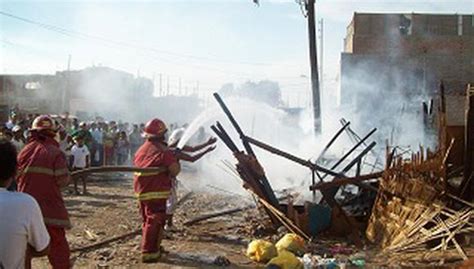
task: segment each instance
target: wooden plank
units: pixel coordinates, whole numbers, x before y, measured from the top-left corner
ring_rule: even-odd
[[[319,163],[318,162],[324,155],[331,146],[336,140],[344,131],[350,124],[350,122],[346,122],[342,127],[332,138],[324,148],[317,158],[316,157],[315,163]]]
[[[365,186],[357,183],[361,183],[360,182],[381,177],[383,174],[383,172],[379,172],[375,173],[364,175],[348,178],[337,178],[330,182],[321,182],[309,187],[312,190],[320,190],[330,188],[336,186],[340,186],[348,184],[352,184],[360,186]]]
[[[365,142],[371,135],[377,131],[377,128],[374,128],[363,138],[358,141],[351,149],[330,168],[332,170],[336,168],[347,158],[361,145],[366,143]],[[322,176],[323,180],[328,174],[326,174]]]
[[[230,209],[218,212],[211,213],[205,214],[202,215],[185,222],[183,225],[188,226],[190,226],[205,220],[209,220],[210,219],[233,214],[249,209],[254,208],[256,206],[252,205],[250,206],[242,207]]]
[[[313,163],[307,160],[305,160],[289,153],[285,152],[253,138],[246,136],[243,138],[248,141],[250,143],[258,147],[280,156],[287,159],[297,163],[303,166],[305,166],[311,169],[311,170],[320,171],[333,176],[340,177],[345,177],[344,175],[323,167]]]
[[[246,150],[247,154],[256,158],[256,156],[252,148],[248,142],[244,139],[245,135],[238,123],[233,116],[229,109],[221,98],[218,93],[214,93],[213,95],[221,107],[231,123],[239,135]],[[279,207],[278,201],[270,184],[268,180],[265,175],[258,179],[263,186],[263,190],[266,197],[269,202],[275,207]]]

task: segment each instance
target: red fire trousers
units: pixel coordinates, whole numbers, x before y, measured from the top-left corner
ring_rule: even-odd
[[[142,255],[151,258],[155,257],[158,258],[159,256],[160,245],[158,243],[160,232],[162,232],[166,219],[166,199],[158,199],[154,200],[144,201],[139,201],[140,211],[143,220],[142,229],[142,240],[141,245]]]
[[[71,267],[70,262],[70,251],[68,243],[66,239],[65,228],[54,226],[46,225],[46,227],[51,239],[50,244],[50,249],[48,257],[50,263],[53,269],[68,269]]]

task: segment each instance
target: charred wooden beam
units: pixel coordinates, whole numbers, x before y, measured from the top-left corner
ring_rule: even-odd
[[[345,174],[365,156],[376,144],[376,142],[373,142],[367,147],[354,159],[339,173],[344,174]],[[326,194],[332,196],[330,197],[334,197],[338,191],[340,187],[338,186],[334,186],[336,187],[331,188],[326,191]],[[361,182],[357,182],[356,186],[357,185],[368,189],[373,189],[371,190],[377,191],[377,188],[375,188],[369,185],[365,184]]]
[[[242,207],[230,209],[218,212],[211,213],[205,214],[202,215],[185,222],[183,225],[188,226],[190,226],[200,222],[203,221],[223,216],[230,215],[247,210],[247,209],[256,208],[254,207],[256,206],[252,205],[250,206]]]
[[[319,163],[318,162],[324,155],[329,149],[332,145],[337,139],[344,131],[350,124],[350,122],[346,122],[343,126],[331,139],[328,143],[323,149],[322,151],[317,158],[316,157],[315,163]]]
[[[378,172],[370,174],[362,175],[354,177],[342,178],[335,178],[333,181],[329,182],[321,182],[309,187],[312,190],[319,190],[331,188],[336,186],[340,186],[350,184],[356,185],[364,187],[367,185],[363,184],[357,184],[359,183],[367,180],[374,179],[381,177],[383,174],[383,172]],[[369,188],[367,189],[373,190],[373,188]]]
[[[369,152],[375,147],[376,143],[375,141],[370,144],[355,158],[343,169],[341,173],[344,174],[350,170],[355,165]]]
[[[325,168],[313,163],[308,160],[305,160],[296,156],[271,146],[265,143],[250,137],[247,136],[243,138],[246,140],[250,143],[258,147],[287,159],[297,163],[303,166],[305,166],[315,171],[320,171],[333,176],[338,176],[345,177],[345,176],[332,170]]]
[[[346,159],[361,145],[366,143],[365,142],[371,135],[377,131],[377,128],[374,128],[363,138],[358,141],[346,154],[333,165],[330,169],[332,170],[336,168]],[[326,174],[323,176],[322,177],[323,179],[328,175]],[[369,150],[370,150],[373,148],[371,147]],[[367,150],[366,154],[368,152]]]
[[[245,136],[240,126],[237,122],[227,106],[219,95],[218,93],[214,93],[213,95],[224,112],[235,129],[241,138]],[[250,145],[244,141],[243,140],[243,144],[247,153],[247,154],[251,155],[255,157],[255,154],[253,150]]]
[[[233,153],[239,152],[240,151],[236,145],[233,141],[229,136],[225,130],[220,124],[218,121],[215,126],[211,126],[211,128],[214,132],[222,141]]]
[[[361,139],[361,137],[349,126],[348,128],[347,126],[346,132],[351,140],[355,143],[359,142]],[[340,123],[343,125],[347,123],[349,121],[345,120],[347,119],[341,118]],[[371,152],[374,156],[378,157],[378,154],[373,149]],[[364,142],[363,144],[364,146],[368,146],[368,144]],[[376,160],[376,164],[381,164],[378,162],[378,158]]]
[[[245,135],[239,125],[226,105],[222,99],[218,94],[219,93],[214,93],[213,95],[221,107],[231,123],[239,135],[246,150],[247,154],[253,157],[257,160],[254,152],[252,148],[248,142],[244,139]],[[268,201],[275,207],[279,207],[279,203],[269,182],[265,175],[262,175],[258,180],[263,186],[263,192]]]

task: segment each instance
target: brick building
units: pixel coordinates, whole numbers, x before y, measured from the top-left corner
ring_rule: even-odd
[[[344,41],[344,51],[341,56],[341,73],[340,104],[344,107],[354,108],[362,118],[362,122],[367,122],[386,130],[404,124],[406,119],[416,122],[398,134],[402,136],[408,136],[410,131],[420,127],[415,123],[422,122],[422,103],[432,101],[434,114],[440,107],[440,80],[444,83],[446,106],[446,138],[432,138],[437,144],[448,143],[455,137],[455,142],[449,162],[457,166],[462,165],[464,142],[464,112],[466,108],[466,86],[474,81],[474,15],[446,14],[377,14],[355,13],[352,21],[347,28],[347,35]],[[403,112],[409,116],[401,121],[396,107],[403,107]]]
[[[344,51],[341,57],[341,78],[340,101],[341,105],[359,105],[367,97],[358,93],[374,92],[371,87],[375,84],[381,93],[401,90],[408,98],[414,95],[433,96],[436,92],[440,80],[444,81],[448,94],[462,94],[468,82],[474,81],[474,20],[473,15],[417,14],[379,14],[355,13],[352,21],[347,28],[347,35],[344,41]]]

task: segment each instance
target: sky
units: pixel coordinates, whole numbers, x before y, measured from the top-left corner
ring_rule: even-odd
[[[259,7],[250,0],[126,1],[122,0],[70,1],[18,1],[0,0],[0,73],[14,74],[45,73],[51,74],[67,68],[69,55],[71,55],[71,69],[76,70],[92,66],[106,66],[155,80],[157,93],[161,74],[163,89],[169,80],[171,93],[177,93],[180,80],[183,91],[199,87],[200,94],[207,95],[225,83],[242,83],[249,80],[256,81],[266,79],[277,81],[281,86],[284,100],[292,106],[306,105],[310,93],[308,80],[309,70],[307,22],[296,1],[260,1]],[[316,6],[318,20],[323,19],[323,97],[332,98],[337,90],[340,58],[347,26],[350,22],[354,12],[425,13],[472,14],[474,10],[474,0],[464,0],[318,0]]]

